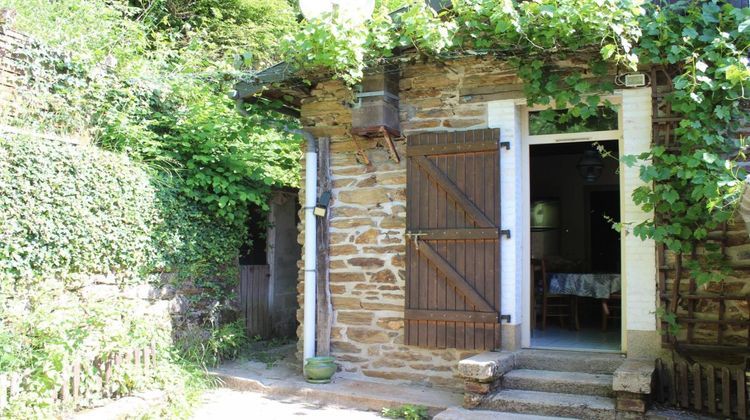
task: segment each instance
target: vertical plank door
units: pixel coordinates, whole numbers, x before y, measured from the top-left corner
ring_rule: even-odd
[[[496,128],[470,131],[426,133],[409,136],[407,142],[407,268],[405,316],[405,344],[428,348],[495,349],[500,348],[500,172],[499,151],[500,133]]]

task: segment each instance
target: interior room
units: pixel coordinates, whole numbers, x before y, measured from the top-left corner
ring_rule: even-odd
[[[620,206],[617,141],[583,142],[530,145],[531,255],[532,347],[573,350],[621,351],[621,273],[620,235],[613,227],[613,223],[620,220]]]

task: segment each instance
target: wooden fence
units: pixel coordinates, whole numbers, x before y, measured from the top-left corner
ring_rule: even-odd
[[[240,282],[239,289],[240,311],[245,320],[247,333],[249,337],[259,336],[266,338],[270,336],[272,328],[269,308],[270,278],[270,267],[267,265],[242,265],[240,268]]]
[[[654,395],[656,402],[667,404],[677,407],[702,413],[727,418],[748,419],[748,382],[750,378],[750,373],[743,367],[717,367],[712,365],[695,363],[691,365],[684,361],[670,362],[657,359],[656,364],[656,389]]]
[[[113,374],[122,369],[138,372],[149,377],[157,360],[156,344],[152,343],[141,348],[111,354],[105,359],[98,358],[87,361],[76,360],[63,368],[63,382],[54,399],[54,403],[66,403],[73,402],[76,407],[80,407],[82,401],[94,396],[109,398],[121,396],[120,387],[113,379]],[[0,413],[11,404],[28,385],[30,369],[22,372],[8,373],[0,373]],[[87,366],[93,367],[93,384],[83,385],[86,380]],[[87,377],[91,381],[91,374]]]

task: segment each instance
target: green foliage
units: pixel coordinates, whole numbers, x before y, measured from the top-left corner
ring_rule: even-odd
[[[155,340],[163,357],[151,377],[142,372],[125,369],[115,371],[112,378],[118,394],[151,387],[182,389],[198,379],[183,377],[190,368],[168,352],[171,342],[171,321],[143,311],[133,301],[112,296],[91,296],[84,292],[90,284],[86,279],[91,274],[116,273],[114,287],[141,284],[156,280],[154,272],[177,272],[176,281],[187,279],[211,292],[201,298],[222,298],[236,279],[236,270],[232,269],[245,231],[241,222],[230,223],[181,194],[178,186],[148,172],[143,166],[123,156],[91,147],[74,146],[26,138],[0,139],[0,346],[0,372],[30,372],[24,394],[10,406],[10,415],[18,418],[47,417],[57,410],[69,408],[51,405],[52,398],[62,384],[64,367],[76,359],[89,360],[123,350],[141,347]],[[219,330],[208,341],[211,350],[223,358],[232,356],[244,339],[236,324]],[[89,364],[84,367],[83,390],[93,390],[93,398],[100,398],[94,377],[100,376],[99,367]],[[179,404],[188,404],[181,392],[171,395]]]
[[[214,367],[224,360],[235,358],[243,347],[247,344],[248,339],[245,333],[245,326],[243,320],[238,320],[212,329],[207,333],[199,331],[189,331],[180,338],[175,344],[181,355],[187,360],[200,366],[210,367]]]
[[[387,418],[411,420],[424,420],[430,418],[426,407],[417,405],[413,405],[407,404],[393,409],[389,408],[383,408],[381,412],[382,416]]]
[[[738,135],[738,127],[748,123],[748,110],[739,100],[746,99],[745,88],[749,81],[747,47],[750,43],[750,33],[740,31],[739,26],[750,17],[750,11],[714,2],[678,4],[660,9],[654,8],[642,22],[644,36],[636,51],[645,64],[662,66],[679,74],[674,80],[674,91],[668,99],[673,110],[685,116],[675,131],[677,149],[671,150],[656,145],[650,152],[639,157],[641,179],[648,183],[634,191],[633,200],[647,211],[654,211],[661,217],[658,222],[650,220],[634,226],[634,233],[641,238],[653,238],[675,252],[691,254],[699,244],[707,251],[689,261],[688,267],[700,285],[721,278],[721,273],[710,273],[708,269],[716,266],[718,245],[707,241],[708,233],[733,216],[733,205],[743,188],[741,171],[736,165],[737,160],[744,157],[744,143]],[[636,165],[636,160],[632,159],[625,163]]]
[[[394,48],[405,47],[413,47],[427,55],[436,55],[452,44],[451,38],[456,27],[454,22],[444,20],[422,1],[413,0],[408,2],[409,8],[392,18],[386,5],[377,9],[371,21],[363,24],[357,24],[341,18],[336,14],[327,14],[310,22],[304,21],[301,25],[300,30],[289,35],[282,45],[286,59],[307,73],[313,74],[321,70],[328,72],[350,84],[354,84],[362,77],[364,68],[368,65],[377,64],[383,58],[390,57]]]
[[[73,282],[77,274],[100,273],[117,273],[123,277],[129,276],[136,280],[153,271],[184,271],[186,276],[199,277],[233,261],[243,238],[243,221],[231,223],[219,219],[209,211],[178,193],[179,183],[152,177],[143,167],[124,156],[87,148],[30,139],[0,140],[0,276],[14,279],[14,287],[21,287],[20,281],[34,281],[46,277],[61,278]]]
[[[117,395],[125,395],[134,390],[141,390],[162,385],[176,378],[159,374],[170,367],[170,360],[165,352],[169,338],[170,321],[136,311],[132,301],[110,297],[101,301],[85,299],[69,291],[62,283],[49,279],[36,285],[33,291],[27,290],[25,301],[21,296],[3,297],[0,307],[0,329],[7,342],[14,341],[13,348],[14,354],[4,354],[1,361],[0,372],[26,373],[23,392],[12,399],[9,408],[1,414],[13,418],[49,418],[60,411],[74,408],[68,404],[56,405],[53,401],[65,379],[65,373],[76,360],[82,360],[80,389],[83,396],[80,401],[81,406],[88,406],[103,397],[97,378],[102,378],[102,366],[89,362],[97,358],[105,359],[108,355],[144,346],[153,341],[157,343],[160,354],[159,362],[153,368],[150,374],[127,365],[111,370],[112,391]]]
[[[49,50],[38,44],[29,49],[25,101],[19,108],[23,110],[13,123],[47,132],[72,133],[92,138],[97,145],[113,151],[124,152],[168,178],[175,178],[182,194],[231,223],[245,219],[248,204],[264,206],[270,187],[296,186],[299,181],[300,141],[278,129],[278,125],[292,125],[288,120],[261,109],[248,111],[246,116],[240,115],[226,94],[234,80],[234,55],[244,48],[255,48],[258,66],[276,59],[274,44],[295,20],[290,6],[284,1],[269,2],[237,0],[231,2],[163,0],[141,4],[135,0],[129,7],[118,1],[85,0],[78,9],[67,0],[51,4],[34,2],[33,6],[42,10],[39,14],[27,3],[10,0],[8,6],[18,9],[20,30],[29,32],[61,51]],[[73,53],[61,52],[67,44],[61,33],[71,37],[97,35],[97,42],[84,43]],[[97,9],[101,21],[93,22],[76,12],[57,10],[65,7],[83,12],[90,7]],[[56,23],[39,24],[37,15]],[[242,66],[253,60],[242,59]],[[138,41],[131,45],[125,39]]]
[[[148,10],[145,18],[148,25],[155,28],[160,33],[167,34],[181,45],[201,45],[195,49],[195,59],[200,60],[207,66],[215,65],[217,61],[225,65],[232,63],[228,58],[242,56],[242,66],[258,69],[278,62],[279,41],[296,25],[296,12],[286,0],[161,0],[152,1],[131,0],[130,3],[143,10]]]

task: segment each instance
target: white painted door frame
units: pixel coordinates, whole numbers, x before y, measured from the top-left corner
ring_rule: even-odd
[[[509,142],[510,150],[501,149],[502,228],[513,231],[511,238],[502,240],[501,283],[501,312],[511,316],[511,322],[503,325],[503,343],[508,345],[508,349],[530,346],[530,225],[529,157],[529,139],[524,138],[525,98],[491,101],[487,103],[488,128],[500,128],[502,141]],[[653,241],[644,241],[625,231],[623,237],[621,249],[622,283],[622,305],[625,310],[622,317],[622,352],[628,351],[628,332],[646,333],[658,338],[655,312],[658,300],[656,289],[656,249]],[[651,87],[616,91],[610,100],[620,104],[618,138],[620,155],[637,155],[650,150],[652,135],[651,119],[652,115]],[[653,213],[644,212],[632,202],[631,195],[634,190],[644,184],[639,178],[639,168],[620,166],[620,198],[621,218],[623,222],[636,223],[653,217]],[[583,140],[582,134],[570,134],[555,137],[568,141]],[[541,141],[550,139],[540,136],[534,139]]]
[[[529,135],[529,112],[546,109],[546,107],[529,107],[521,106],[520,110],[522,146],[521,167],[522,190],[521,199],[523,204],[521,212],[522,220],[520,228],[523,232],[523,266],[521,272],[522,307],[523,311],[522,334],[522,347],[531,348],[531,315],[533,308],[530,303],[531,297],[530,285],[531,281],[531,253],[530,234],[531,230],[530,217],[531,186],[530,177],[530,147],[536,145],[617,140],[618,144],[618,159],[622,156],[623,146],[622,128],[623,124],[621,99],[618,95],[605,98],[618,106],[618,130],[546,135]],[[623,202],[630,197],[624,196],[624,189],[620,187],[620,211],[623,215]],[[626,312],[626,304],[623,295],[622,310],[622,325],[625,326]],[[626,328],[622,327],[622,344],[626,343],[625,334]],[[623,250],[621,246],[621,260],[623,257]]]

